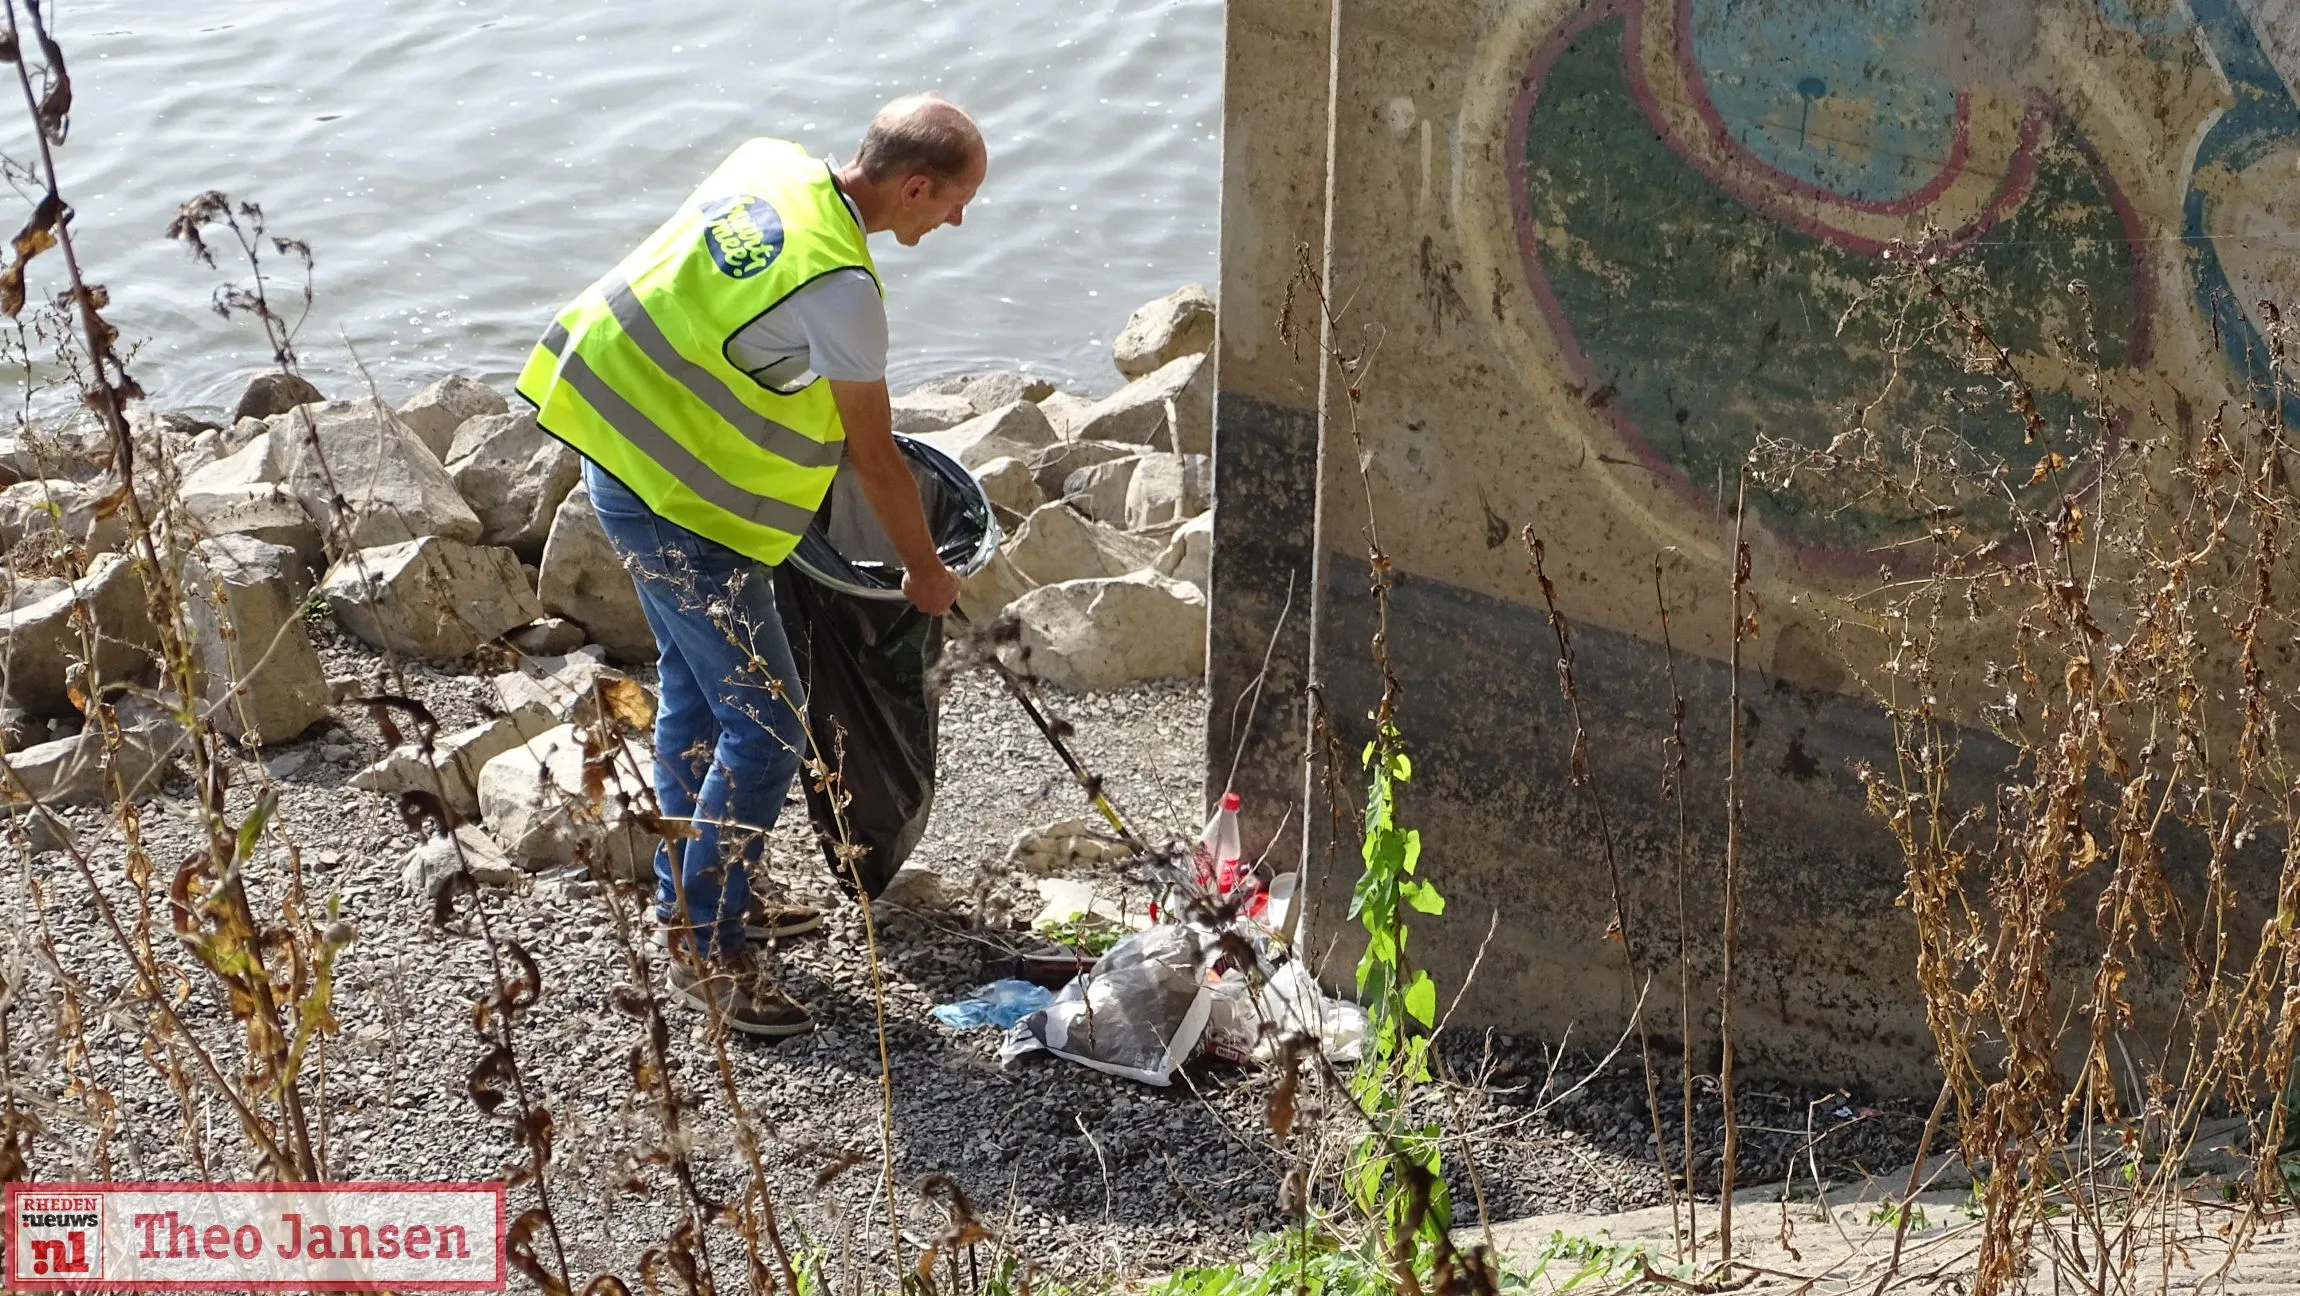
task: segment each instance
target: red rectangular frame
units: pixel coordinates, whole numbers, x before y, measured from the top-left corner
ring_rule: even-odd
[[[308,1183],[292,1182],[273,1183],[201,1181],[167,1182],[73,1182],[10,1182],[0,1194],[0,1263],[14,1259],[16,1200],[26,1194],[207,1191],[227,1193],[303,1192],[307,1193],[484,1191],[492,1194],[495,1202],[496,1267],[493,1282],[482,1286],[458,1281],[379,1282],[191,1281],[162,1284],[136,1283],[105,1279],[27,1279],[10,1272],[3,1277],[6,1292],[255,1291],[368,1292],[395,1291],[503,1291],[507,1289],[507,1188],[503,1182],[456,1181],[444,1182],[388,1181]]]

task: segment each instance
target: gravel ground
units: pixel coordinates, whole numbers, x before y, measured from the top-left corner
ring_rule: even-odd
[[[945,700],[941,783],[934,826],[914,857],[943,878],[947,904],[876,908],[892,1110],[884,1110],[872,967],[860,909],[838,897],[794,800],[772,842],[776,883],[831,910],[825,933],[788,942],[776,955],[786,987],[817,1015],[817,1033],[779,1043],[729,1041],[724,1073],[758,1139],[786,1234],[865,1264],[886,1255],[880,1131],[884,1111],[907,1234],[926,1239],[944,1220],[909,1187],[928,1174],[950,1175],[1023,1253],[1063,1274],[1137,1275],[1238,1251],[1243,1236],[1278,1223],[1277,1186],[1305,1139],[1346,1136],[1347,1122],[1315,1118],[1282,1150],[1261,1129],[1272,1080],[1260,1071],[1200,1060],[1173,1089],[1154,1089],[1041,1056],[1000,1067],[997,1031],[951,1032],[927,1013],[1004,970],[1040,905],[1031,882],[1000,863],[1018,829],[1082,813],[1076,789],[1009,699],[978,673],[953,679]],[[312,905],[356,932],[339,965],[335,1035],[312,1116],[335,1178],[494,1179],[515,1159],[507,1120],[477,1111],[464,1077],[481,1052],[470,1005],[493,985],[474,915],[436,929],[399,877],[413,838],[390,800],[347,783],[384,745],[363,711],[345,706],[305,739],[264,754],[282,805],[250,883],[272,913],[296,876]],[[556,1158],[546,1180],[576,1283],[610,1268],[637,1285],[637,1257],[677,1227],[680,1199],[661,1150],[688,1148],[701,1190],[723,1201],[741,1197],[747,1164],[714,1043],[684,1007],[666,1008],[683,1107],[674,1137],[633,1082],[627,1057],[645,1030],[610,1007],[614,988],[661,975],[635,892],[550,875],[483,895],[486,925],[530,950],[543,971],[542,997],[520,1025],[523,1084],[553,1114]],[[197,1086],[185,1100],[170,1088],[114,938],[68,855],[31,856],[5,905],[7,973],[16,986],[7,1061],[15,1092],[41,1123],[30,1154],[36,1178],[168,1179],[249,1174],[230,1111]],[[1459,1034],[1443,1050],[1452,1085],[1430,1100],[1472,1158],[1450,1157],[1463,1216],[1480,1192],[1496,1217],[1653,1205],[1668,1191],[1651,1155],[1640,1073],[1619,1058],[1560,1100],[1590,1059],[1550,1059],[1537,1042]],[[1204,701],[1197,686],[1145,685],[1112,695],[1053,699],[1084,755],[1141,824],[1166,835],[1195,835]],[[1923,1114],[1833,1096],[1815,1111],[1822,1173],[1904,1164]],[[1744,1183],[1772,1179],[1804,1142],[1810,1093],[1747,1090]],[[180,779],[141,814],[154,879],[146,913],[164,931],[166,879],[193,848],[189,785]],[[93,809],[70,816],[120,923],[132,927],[139,911],[117,825]],[[483,679],[417,668],[405,683],[450,728],[480,719]],[[227,1068],[241,1053],[200,969],[161,942],[185,967],[184,1018]],[[376,677],[380,663],[355,643],[321,632],[331,673]],[[1097,879],[1139,907],[1144,895],[1116,869]],[[261,771],[235,772],[234,804],[247,806]],[[514,1214],[536,1199],[528,1186],[513,1190]]]

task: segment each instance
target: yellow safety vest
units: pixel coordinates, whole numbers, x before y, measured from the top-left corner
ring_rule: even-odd
[[[828,491],[843,453],[844,428],[827,383],[816,379],[794,393],[775,392],[735,365],[725,350],[739,332],[807,283],[836,270],[861,269],[878,279],[863,231],[842,198],[828,167],[793,143],[758,138],[743,145],[642,245],[562,311],[528,360],[516,384],[543,428],[623,482],[659,516],[765,563],[778,563],[792,550]]]

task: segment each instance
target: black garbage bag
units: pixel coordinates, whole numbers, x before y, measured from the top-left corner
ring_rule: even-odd
[[[943,623],[912,608],[901,594],[902,567],[850,472],[843,469],[808,533],[775,575],[778,606],[807,695],[809,733],[816,750],[838,769],[847,804],[840,809],[811,777],[806,779],[810,818],[833,873],[851,893],[857,886],[873,899],[883,891],[924,834],[934,799],[939,705],[934,678],[943,643]],[[920,490],[928,520],[945,563],[963,576],[974,573],[996,550],[999,534],[987,497],[966,469],[930,446],[898,436]],[[861,850],[850,869],[840,858],[842,841]]]

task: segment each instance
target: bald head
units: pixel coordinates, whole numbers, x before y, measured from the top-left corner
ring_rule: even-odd
[[[939,186],[975,175],[987,164],[986,148],[975,122],[962,110],[940,97],[922,94],[903,97],[886,105],[871,121],[856,156],[855,167],[873,184],[897,183],[913,175],[925,176]]]

